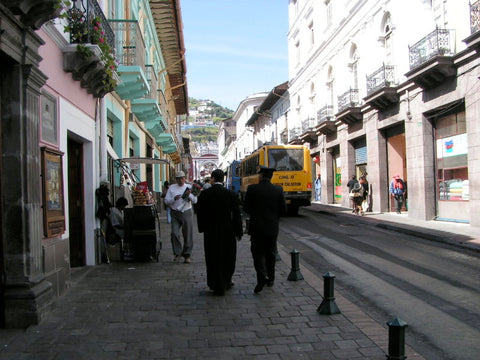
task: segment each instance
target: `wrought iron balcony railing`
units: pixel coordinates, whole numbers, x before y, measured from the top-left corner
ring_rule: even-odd
[[[323,123],[321,122],[327,121],[333,118],[333,105],[325,105],[324,107],[317,111],[317,120],[318,124]]]
[[[350,89],[343,94],[337,97],[338,101],[338,111],[340,112],[350,107],[355,107],[359,105],[359,90],[357,89]]]
[[[370,75],[367,75],[367,96],[378,90],[385,87],[388,87],[395,83],[394,65],[384,65],[383,66]]]
[[[147,65],[146,64],[145,69],[147,80],[149,84],[150,89],[147,95],[146,94],[146,98],[158,100],[159,99],[157,74],[155,72],[153,65]]]
[[[289,130],[289,136],[290,140],[292,140],[300,136],[301,135],[301,131],[300,127],[295,127]]]
[[[470,4],[470,24],[471,34],[473,34],[478,31],[480,30],[480,1],[476,1],[472,4]]]
[[[447,29],[438,29],[437,29],[412,46],[409,46],[409,50],[410,70],[424,63],[430,59],[438,55],[445,56],[453,55],[455,52],[455,31]]]
[[[313,129],[317,124],[316,119],[314,118],[308,118],[302,121],[302,133],[304,133],[308,131]]]
[[[111,26],[115,34],[115,48],[118,60],[120,65],[129,66],[140,66],[143,70],[145,67],[145,43],[137,20],[123,20],[115,19],[113,20],[109,20]]]
[[[101,8],[96,0],[72,0],[72,7],[66,11],[66,19],[68,23],[68,31],[70,34],[70,43],[84,44],[88,43],[97,44],[100,42],[106,42],[110,48],[114,49],[114,33]]]

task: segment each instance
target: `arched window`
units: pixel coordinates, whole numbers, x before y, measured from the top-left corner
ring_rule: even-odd
[[[357,46],[353,43],[350,50],[350,61],[349,65],[351,76],[351,89],[358,89],[358,59]]]
[[[327,76],[327,80],[326,84],[327,88],[327,105],[333,106],[334,104],[334,81],[333,70],[332,66],[328,66]]]
[[[382,22],[381,35],[380,39],[384,48],[384,61],[385,65],[394,65],[393,51],[392,36],[392,31],[391,18],[390,13],[386,12],[384,15]]]

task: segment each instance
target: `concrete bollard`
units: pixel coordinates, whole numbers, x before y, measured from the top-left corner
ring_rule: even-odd
[[[397,317],[390,322],[386,322],[389,328],[389,340],[387,360],[403,360],[407,358],[405,355],[405,330],[408,324]]]
[[[324,295],[323,300],[317,311],[321,314],[331,315],[332,314],[339,314],[341,313],[338,307],[335,302],[334,291],[334,280],[335,276],[328,272],[323,275],[324,281]]]
[[[299,255],[300,253],[295,249],[291,251],[291,271],[288,277],[288,280],[291,281],[304,280],[303,276],[300,271],[299,264]]]

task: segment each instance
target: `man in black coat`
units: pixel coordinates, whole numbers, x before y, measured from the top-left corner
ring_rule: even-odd
[[[248,234],[251,235],[251,250],[257,277],[257,284],[254,290],[255,294],[263,290],[264,285],[273,286],[275,275],[276,247],[276,243],[279,230],[279,218],[286,213],[286,206],[282,187],[270,183],[275,169],[263,167],[261,166],[259,171],[260,175],[260,179],[259,183],[250,185],[247,189],[244,204],[244,211],[250,215]]]
[[[199,232],[204,234],[204,244],[207,278],[207,284],[212,291],[218,295],[222,295],[233,285],[232,278],[235,268],[237,246],[236,241],[241,239],[243,234],[242,221],[238,196],[232,191],[227,189],[223,186],[224,176],[224,171],[217,169],[212,172],[213,184],[210,188],[201,191],[197,204],[197,219]]]

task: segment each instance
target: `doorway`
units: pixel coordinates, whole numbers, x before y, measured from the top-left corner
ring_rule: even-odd
[[[84,218],[84,210],[83,157],[83,147],[82,143],[77,142],[70,138],[68,140],[68,176],[69,226],[70,267],[76,267],[85,266],[86,262],[85,245]]]
[[[397,173],[407,186],[407,194],[401,211],[403,212],[408,211],[408,183],[407,174],[406,151],[406,144],[404,126],[403,124],[400,126],[396,126],[386,131],[386,137],[388,173],[388,186]],[[392,194],[389,193],[389,208],[390,212],[396,212],[395,203]]]

